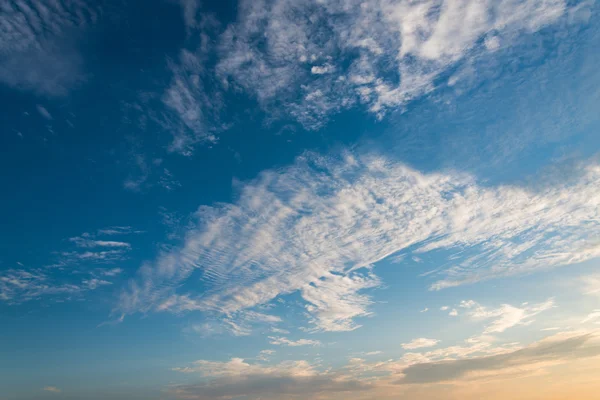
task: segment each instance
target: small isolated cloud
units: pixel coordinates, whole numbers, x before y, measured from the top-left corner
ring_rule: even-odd
[[[37,110],[41,116],[48,120],[52,120],[53,119],[51,114],[48,112],[46,108],[40,105],[38,105],[36,106]]]
[[[42,389],[45,391],[55,393],[60,393],[62,392],[61,389],[58,388],[54,386],[47,386]]]
[[[110,226],[112,227],[108,227],[100,229],[97,232],[98,235],[123,235],[138,234],[143,233],[142,231],[133,229],[131,226]]]
[[[86,280],[82,280],[82,284],[86,286],[91,290],[93,290],[101,286],[112,285],[112,283],[108,281],[100,279],[94,278]]]
[[[425,308],[421,310],[420,309],[420,313],[424,313],[428,311],[429,309],[430,308]]]
[[[513,306],[508,304],[504,304],[497,308],[488,308],[474,303],[471,307],[469,314],[472,318],[477,319],[487,320],[491,319],[493,321],[487,325],[483,334],[500,333],[508,329],[518,325],[525,325],[533,322],[532,318],[538,314],[554,307],[554,300],[550,299],[545,302],[532,305],[525,304],[520,307]]]
[[[452,309],[449,313],[449,316],[458,316],[458,311],[456,309]]]
[[[439,308],[441,309],[439,310],[444,311],[446,311],[450,308],[447,306],[443,306]]]
[[[69,241],[76,244],[77,247],[87,248],[102,247],[124,248],[128,249],[131,248],[130,243],[119,241],[96,240],[84,237],[73,237],[68,239]]]
[[[320,346],[321,342],[317,340],[303,339],[296,340],[296,341],[288,339],[284,337],[275,337],[269,336],[270,343],[274,345],[287,346],[293,347],[304,346]]]
[[[370,356],[382,354],[384,352],[380,351],[373,351],[365,353],[366,356]]]
[[[110,269],[101,271],[101,273],[103,276],[110,277],[114,277],[121,274],[124,271],[120,268],[114,268]]]
[[[401,344],[401,347],[406,350],[412,350],[421,348],[425,348],[432,347],[438,344],[440,341],[436,339],[418,338],[416,339],[415,339],[410,342]]]
[[[326,74],[333,72],[335,69],[332,65],[328,64],[324,64],[326,65],[318,66],[313,66],[311,69],[311,73],[315,75],[319,75]]]
[[[584,319],[583,319],[581,323],[586,323],[593,322],[600,323],[600,310],[594,310],[592,313],[588,314],[588,316]]]

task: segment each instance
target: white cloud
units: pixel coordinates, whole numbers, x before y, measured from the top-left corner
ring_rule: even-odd
[[[46,296],[57,296],[62,295],[67,296],[79,294],[84,290],[80,286],[73,284],[62,284],[55,282],[45,273],[41,270],[10,269],[5,271],[0,272],[0,300],[4,301],[10,304],[17,304]]]
[[[30,90],[40,94],[54,96],[66,94],[69,89],[85,78],[82,69],[83,62],[76,48],[77,33],[96,21],[98,14],[96,9],[79,0],[70,0],[50,2],[38,0],[30,0],[18,1],[10,0],[2,3],[0,7],[0,24],[2,31],[0,38],[0,82],[14,88]]]
[[[432,347],[438,344],[439,340],[435,339],[419,338],[416,339],[414,339],[410,342],[406,343],[404,343],[401,345],[403,349],[410,350],[422,348]]]
[[[274,345],[288,346],[292,347],[305,346],[317,346],[321,345],[321,342],[317,340],[304,339],[300,339],[295,341],[284,337],[275,337],[269,336],[270,343]]]
[[[566,13],[567,7],[565,0],[487,0],[407,1],[375,0],[367,4],[359,0],[334,0],[325,2],[313,0],[278,0],[270,2],[245,0],[240,2],[237,21],[229,26],[220,37],[220,59],[216,73],[227,84],[242,88],[255,96],[261,105],[275,112],[282,108],[309,128],[319,128],[329,114],[352,106],[359,102],[363,103],[373,112],[380,115],[434,89],[436,79],[466,58],[480,58],[489,56],[501,46],[509,46],[520,38],[555,22]]]
[[[132,246],[126,242],[116,241],[96,240],[83,237],[73,237],[68,240],[74,243],[79,247],[87,248],[100,247],[109,247],[126,248],[128,249]]]
[[[481,185],[471,176],[449,172],[424,174],[398,163],[374,156],[356,157],[346,153],[341,160],[310,155],[301,156],[294,165],[282,170],[265,172],[257,179],[241,186],[237,203],[198,209],[198,225],[189,231],[182,246],[164,253],[153,263],[144,264],[123,294],[117,312],[125,314],[153,309],[174,294],[174,288],[198,271],[210,290],[198,299],[193,292],[185,295],[195,303],[195,310],[219,312],[229,315],[267,303],[282,295],[299,292],[305,302],[311,323],[319,330],[348,330],[356,328],[354,318],[369,315],[370,297],[360,292],[380,284],[373,272],[373,264],[389,256],[409,249],[421,253],[460,248],[462,254],[426,279],[437,279],[430,288],[436,290],[496,277],[525,273],[556,266],[578,263],[600,255],[600,246],[592,240],[600,236],[600,183],[600,166],[584,164],[570,181],[552,186],[539,187],[535,190],[506,185],[492,187]],[[534,312],[526,306],[527,316]]]
[[[311,376],[317,373],[313,366],[304,361],[287,362],[272,366],[267,366],[260,364],[250,364],[241,358],[232,358],[230,361],[224,362],[201,360],[194,362],[191,366],[180,368],[173,368],[175,371],[187,373],[200,373],[202,376],[214,378],[231,377],[239,377],[247,375],[263,374],[266,375],[271,374],[275,375],[282,374],[296,376]]]
[[[588,295],[593,295],[600,296],[600,275],[591,275],[585,277],[581,280],[583,284],[584,288],[584,293]]]
[[[439,308],[441,309],[439,310],[444,311],[446,311],[450,308],[447,306],[443,306]]]
[[[312,66],[311,69],[311,73],[315,75],[319,75],[326,74],[333,72],[335,68],[329,64],[326,64],[322,66]]]
[[[595,310],[587,316],[581,323],[586,323],[595,321],[600,320],[600,310]],[[600,321],[599,321],[595,323],[600,323]]]
[[[82,284],[86,286],[91,290],[93,290],[99,287],[100,286],[112,285],[112,283],[108,281],[100,279],[94,278],[90,279],[82,280]]]
[[[142,231],[136,230],[129,226],[113,226],[101,229],[97,230],[98,235],[121,235],[136,234],[143,233]]]
[[[54,386],[47,386],[42,389],[45,391],[55,393],[61,393],[62,391],[58,388]]]
[[[116,276],[122,273],[124,271],[120,268],[111,268],[113,269],[103,270],[101,273],[103,276],[112,277]]]
[[[487,325],[483,333],[486,334],[503,332],[508,329],[518,325],[525,325],[534,321],[531,318],[542,312],[550,309],[554,307],[554,302],[552,298],[545,302],[532,305],[526,305],[522,308],[516,307],[505,303],[498,308],[492,309],[483,306],[472,304],[469,314],[472,318],[479,319],[494,319],[491,323]]]
[[[456,309],[452,309],[449,313],[449,316],[458,316],[458,311]]]
[[[420,309],[420,313],[423,313],[428,311],[429,309],[430,308],[425,308],[421,310]]]

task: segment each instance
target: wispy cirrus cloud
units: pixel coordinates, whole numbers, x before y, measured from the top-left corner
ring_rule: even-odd
[[[154,309],[173,293],[174,287],[198,270],[210,289],[200,296],[190,293],[185,295],[195,303],[194,310],[220,312],[229,315],[269,302],[279,296],[299,291],[316,330],[338,331],[355,329],[354,318],[368,315],[369,297],[360,292],[380,285],[372,265],[395,253],[409,250],[420,253],[460,250],[461,256],[450,259],[444,268],[426,278],[437,279],[429,288],[436,290],[497,277],[525,273],[546,268],[580,262],[600,255],[600,248],[593,240],[599,235],[600,169],[596,164],[582,165],[571,181],[532,189],[506,185],[491,187],[482,186],[472,176],[452,172],[424,174],[399,163],[376,156],[355,156],[347,154],[339,159],[306,155],[287,169],[267,172],[241,188],[237,203],[214,207],[200,207],[198,225],[187,233],[183,246],[159,257],[155,263],[145,265],[123,293],[116,312],[127,313]]]
[[[80,286],[75,284],[59,283],[55,281],[42,270],[38,269],[27,270],[23,269],[10,269],[5,271],[0,272],[0,299],[10,304],[18,304],[47,296],[74,295],[81,293],[84,290]]]
[[[240,88],[254,95],[261,105],[275,113],[280,109],[296,118],[307,128],[319,128],[331,113],[362,103],[373,113],[380,115],[444,84],[441,78],[461,61],[489,56],[504,47],[509,47],[523,35],[533,33],[559,20],[570,8],[564,0],[484,1],[457,0],[420,2],[379,0],[366,4],[360,1],[277,0],[273,1],[242,1],[239,6],[238,19],[221,34],[217,75],[229,85]]]
[[[421,338],[417,338],[407,343],[403,343],[402,342],[401,347],[406,350],[410,350],[422,348],[432,347],[438,344],[439,340],[435,339]]]
[[[118,248],[125,248],[129,249],[131,247],[130,243],[119,241],[115,241],[99,240],[91,239],[88,237],[77,236],[79,237],[75,237],[69,238],[69,241],[76,244],[78,247],[89,248],[99,247]]]
[[[518,307],[513,306],[509,304],[504,304],[497,308],[490,308],[482,306],[471,300],[462,302],[461,307],[469,309],[468,313],[472,318],[482,320],[493,320],[486,327],[483,334],[501,333],[508,329],[518,325],[526,325],[533,322],[532,318],[540,313],[555,307],[553,299],[549,299],[542,303],[530,305],[529,304]]]
[[[285,337],[275,337],[269,336],[270,344],[277,345],[293,347],[304,346],[317,346],[321,345],[321,341],[308,339],[291,340]]]
[[[50,2],[35,0],[16,1],[10,0],[2,3],[0,7],[0,31],[0,82],[14,88],[28,90],[44,95],[55,96],[63,95],[84,78],[82,58],[77,49],[76,41],[77,33],[98,19],[100,10],[83,1],[78,0],[54,1]]]

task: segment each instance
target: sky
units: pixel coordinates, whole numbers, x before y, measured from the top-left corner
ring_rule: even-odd
[[[594,1],[532,0],[6,0],[0,6],[0,184],[0,400],[120,400],[439,399],[592,400],[600,389],[600,74],[600,5]]]

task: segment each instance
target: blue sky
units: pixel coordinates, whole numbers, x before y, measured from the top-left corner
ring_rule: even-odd
[[[587,400],[599,388],[592,376],[599,365],[600,283],[600,139],[599,7],[594,1],[538,0],[471,1],[313,0],[229,1],[10,0],[0,7],[0,74],[2,173],[0,269],[0,399],[303,399],[502,398],[510,388],[530,400],[541,385],[558,400],[572,394]]]

